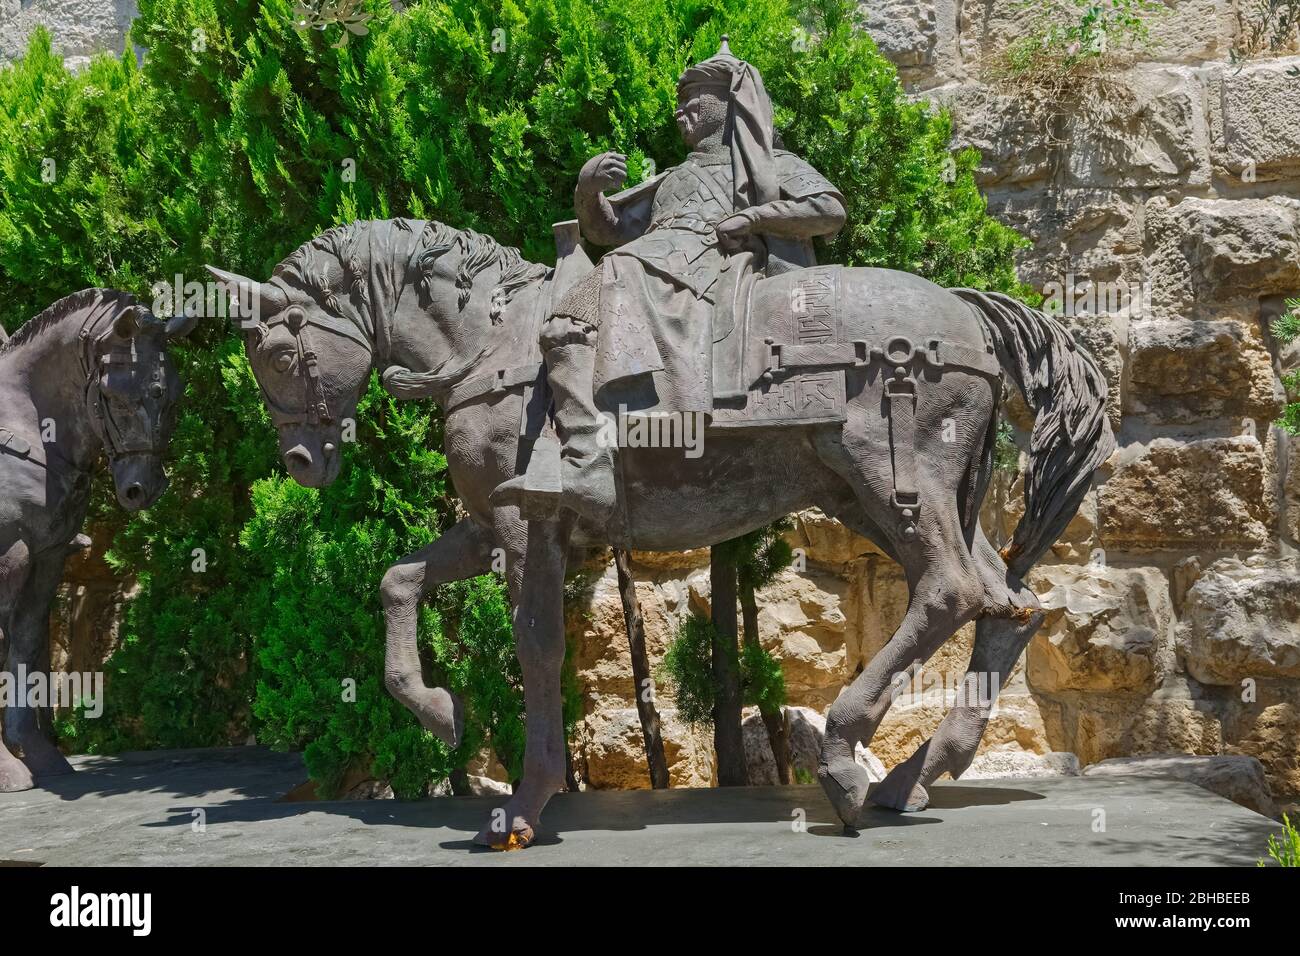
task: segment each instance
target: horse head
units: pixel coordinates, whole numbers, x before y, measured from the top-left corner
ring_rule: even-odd
[[[454,230],[439,223],[398,219],[356,223],[331,230],[309,241],[276,267],[272,278],[264,283],[208,266],[208,271],[254,313],[244,320],[246,354],[278,434],[282,459],[292,479],[311,488],[333,483],[340,472],[344,422],[352,421],[373,367],[382,370],[384,386],[398,398],[441,398],[447,388],[474,372],[485,353],[505,337],[492,334],[515,291],[543,277],[547,268],[523,261],[517,251],[471,232]],[[491,279],[475,288],[474,279],[482,273]]]
[[[197,320],[182,315],[161,322],[144,305],[135,305],[120,313],[108,332],[88,342],[92,367],[87,385],[87,401],[93,424],[108,458],[118,501],[128,512],[148,508],[165,492],[168,482],[163,460],[176,422],[176,408],[183,391],[174,361],[167,358],[167,344],[188,334]]]

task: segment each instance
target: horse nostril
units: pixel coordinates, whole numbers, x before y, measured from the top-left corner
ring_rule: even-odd
[[[124,493],[127,501],[133,503],[137,502],[143,499],[144,495],[144,489],[142,483],[136,482],[131,484],[126,488]]]
[[[299,470],[310,468],[313,462],[311,454],[303,445],[298,445],[284,453],[283,457],[287,467],[291,470]]]

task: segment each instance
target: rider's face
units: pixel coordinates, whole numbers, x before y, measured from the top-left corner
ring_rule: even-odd
[[[689,87],[679,93],[677,110],[675,114],[679,130],[687,146],[694,147],[706,138],[720,130],[725,122],[727,109],[726,101],[713,90],[696,87]]]

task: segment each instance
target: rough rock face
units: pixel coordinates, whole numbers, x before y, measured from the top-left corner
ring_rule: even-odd
[[[1236,687],[1259,680],[1300,678],[1300,569],[1294,561],[1285,564],[1256,560],[1223,559],[1208,568],[1187,593],[1177,647],[1189,673],[1201,683]]]

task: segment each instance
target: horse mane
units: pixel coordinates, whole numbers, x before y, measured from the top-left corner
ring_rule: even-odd
[[[366,275],[362,265],[364,240],[371,230],[386,227],[414,235],[419,228],[414,264],[418,274],[416,291],[425,294],[437,258],[456,248],[462,253],[455,280],[461,310],[468,302],[476,277],[496,265],[501,273],[492,293],[490,317],[493,324],[501,323],[507,305],[521,289],[546,277],[551,268],[525,260],[517,248],[502,245],[491,237],[469,230],[458,230],[434,220],[400,219],[358,221],[329,229],[301,246],[274,268],[273,275],[298,287],[318,298],[331,311],[339,312],[339,293],[355,294],[367,305]]]
[[[417,266],[420,272],[420,291],[424,292],[432,278],[433,266],[437,258],[457,247],[463,254],[457,269],[458,306],[463,309],[468,301],[477,275],[494,265],[500,269],[500,277],[492,293],[490,318],[494,325],[502,323],[506,307],[518,291],[543,278],[551,271],[547,266],[526,261],[518,248],[502,245],[491,237],[471,230],[457,230],[435,220],[428,220],[421,239],[424,250],[418,257]]]
[[[53,328],[60,325],[71,316],[83,314],[97,304],[111,305],[113,317],[140,302],[135,296],[118,290],[95,287],[81,290],[58,300],[18,328],[6,341],[0,339],[0,353],[11,352],[35,340]]]

